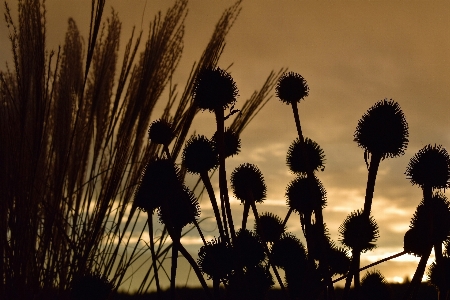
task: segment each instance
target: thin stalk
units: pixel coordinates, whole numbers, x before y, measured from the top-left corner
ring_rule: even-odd
[[[171,262],[172,260],[171,269],[171,279],[170,283],[171,293],[171,299],[174,300],[176,299],[176,284],[175,286],[177,269],[178,250],[180,243],[180,238],[181,232],[176,229],[175,229],[173,230],[172,231],[172,235],[171,235],[173,243],[172,248],[172,255]]]
[[[301,144],[305,143],[304,142],[304,138],[302,132],[299,115],[297,104],[298,103],[295,102],[291,103],[292,108],[296,125],[297,130],[298,134]]]
[[[152,262],[154,271],[154,275],[156,284],[158,297],[161,297],[161,289],[159,280],[158,269],[156,263],[156,257],[154,243],[153,229],[152,214],[150,211],[148,214],[148,217],[149,233],[150,239],[150,247],[152,258]]]
[[[250,207],[250,204],[246,201],[244,204],[243,216],[242,225],[242,229],[245,230],[246,228],[247,221]]]
[[[207,244],[204,236],[199,225],[199,224],[195,218],[193,222],[198,231],[199,234],[202,240],[204,245],[206,246],[206,244]]]
[[[365,214],[368,219],[370,215],[374,191],[377,173],[382,156],[379,154],[374,153],[371,157],[370,162],[368,173],[368,178],[367,182],[365,200],[363,213]]]
[[[292,208],[289,208],[289,210],[283,222],[283,226],[286,226],[286,224],[293,210]]]
[[[419,287],[421,281],[426,268],[426,265],[429,257],[431,253],[432,247],[429,247],[429,250],[422,256],[420,260],[417,268],[411,281],[406,293],[405,294],[403,298],[403,300],[412,300],[416,299],[417,295],[417,291]]]

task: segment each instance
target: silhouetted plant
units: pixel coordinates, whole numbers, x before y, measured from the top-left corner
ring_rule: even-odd
[[[255,223],[254,227],[256,232],[260,237],[264,236],[266,242],[272,243],[280,239],[283,233],[285,233],[287,229],[282,220],[277,216],[269,212],[265,212],[259,216],[259,223]]]
[[[370,300],[383,299],[387,300],[391,299],[389,287],[387,282],[382,274],[377,270],[373,270],[375,271],[368,272],[362,277],[361,284],[361,298],[364,299]]]
[[[110,297],[113,290],[114,290],[114,286],[106,277],[96,274],[85,274],[87,275],[75,276],[71,284],[71,292],[70,290],[71,299],[76,300],[106,300]]]
[[[303,145],[298,138],[291,144],[288,150],[286,161],[289,168],[293,173],[300,174],[305,174],[319,170],[323,171],[325,168],[325,157],[324,152],[317,143],[306,137]],[[304,158],[307,157],[307,160]]]

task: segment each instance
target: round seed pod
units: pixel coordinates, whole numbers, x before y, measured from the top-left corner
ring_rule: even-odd
[[[256,232],[264,241],[269,242],[274,242],[280,239],[282,235],[287,229],[285,225],[283,225],[283,221],[277,216],[269,212],[265,212],[259,216],[259,225],[255,222],[254,228]]]
[[[172,140],[175,136],[170,124],[164,120],[162,118],[151,123],[148,131],[150,140],[155,143],[165,145],[169,145]]]
[[[254,201],[258,203],[262,203],[266,196],[266,190],[267,190],[262,173],[260,171],[254,164],[245,163],[240,165],[232,172],[231,177],[231,186],[236,197],[243,203],[251,200],[249,195],[252,195]]]
[[[241,141],[238,135],[233,131],[229,128],[226,128],[224,132],[224,147],[225,157],[231,157],[240,153],[241,145]],[[215,133],[212,138],[212,142],[214,143],[214,147],[217,153],[218,151],[217,133]]]
[[[385,278],[378,270],[374,270],[366,273],[363,277],[361,281],[361,294],[363,299],[373,300],[386,299],[391,299],[390,291],[389,286]]]
[[[193,95],[194,101],[200,109],[213,112],[220,109],[224,110],[235,102],[238,94],[238,90],[236,84],[230,74],[217,67],[215,68],[206,68],[200,71],[196,79],[194,86]]]
[[[265,259],[265,251],[263,245],[259,239],[254,232],[247,230],[243,230],[241,229],[237,232],[235,241],[233,245],[233,249],[235,253],[235,261],[239,269],[246,267],[255,267]]]
[[[382,159],[389,157],[394,157],[403,155],[408,143],[408,125],[399,104],[391,99],[389,100],[385,99],[378,102],[365,113],[359,121],[354,135],[354,139],[360,147],[373,154],[381,155]]]
[[[94,299],[104,300],[108,299],[114,288],[114,286],[105,276],[97,274],[91,273],[79,276],[75,276],[71,284],[71,288],[70,292],[71,296],[71,299],[77,300]]]
[[[181,188],[182,186],[182,181],[179,169],[170,159],[157,159],[149,162],[144,169],[139,183],[134,195],[134,205],[146,212],[153,213],[153,211],[161,206],[165,199],[169,198],[171,193]]]
[[[350,260],[348,252],[345,248],[336,246],[333,242],[330,242],[330,247],[328,251],[328,261],[330,268],[332,274],[338,274],[342,275],[346,274],[349,270],[350,266]]]
[[[182,158],[183,164],[189,172],[195,174],[199,174],[203,172],[207,172],[212,169],[215,169],[218,165],[218,157],[215,151],[213,142],[209,140],[203,135],[199,135],[190,138],[187,142],[182,154]]]
[[[304,174],[318,170],[324,171],[325,167],[325,157],[324,152],[317,143],[306,137],[303,145],[297,137],[289,147],[286,160],[288,166],[291,171],[296,174]]]
[[[422,187],[427,186],[434,188],[445,188],[449,186],[450,176],[450,157],[446,149],[439,145],[437,146],[427,145],[416,153],[411,159],[408,165],[405,174],[414,186],[416,184]]]
[[[372,216],[369,217],[369,220],[363,213],[361,209],[350,214],[339,227],[338,231],[340,235],[340,242],[351,249],[358,251],[363,253],[376,247],[375,242],[379,236],[379,231],[378,226]]]
[[[430,237],[424,228],[416,228],[412,227],[406,232],[404,236],[404,251],[410,254],[420,257],[426,254],[432,244],[430,238]]]
[[[309,88],[306,81],[299,73],[289,72],[282,75],[279,80],[276,87],[276,95],[282,102],[286,104],[290,104],[299,102],[303,99],[309,95]]]
[[[304,246],[298,238],[293,235],[289,233],[285,233],[281,238],[273,243],[272,248],[272,263],[277,266],[284,269],[288,268],[291,266],[302,268],[306,265],[307,260],[307,256],[306,251]]]
[[[326,192],[320,180],[315,177],[313,178],[309,178],[305,176],[299,176],[288,185],[285,195],[287,199],[287,205],[292,209],[300,214],[308,215],[326,205]]]
[[[161,205],[158,211],[160,222],[175,229],[180,230],[185,226],[194,222],[200,215],[200,207],[198,201],[195,196],[193,192],[189,190],[185,185],[182,188],[175,192],[171,194],[171,197],[169,197],[167,202]]]
[[[232,247],[226,242],[220,240],[221,239],[214,239],[206,244],[206,246],[202,246],[199,251],[198,256],[198,264],[200,269],[203,273],[208,275],[208,278],[216,280],[227,280],[228,276],[232,274],[234,267],[234,257]]]
[[[435,286],[439,291],[441,293],[445,295],[450,289],[450,257],[444,257],[440,263],[434,262],[431,264],[428,270],[427,275],[429,283]]]

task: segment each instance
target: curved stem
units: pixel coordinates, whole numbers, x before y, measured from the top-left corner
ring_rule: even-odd
[[[195,218],[194,217],[194,221],[193,222],[197,229],[202,240],[204,245],[206,246],[206,244],[207,244],[204,236],[199,225],[199,224]]]

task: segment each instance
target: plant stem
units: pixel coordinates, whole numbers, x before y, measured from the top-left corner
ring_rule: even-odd
[[[246,225],[248,217],[250,206],[250,204],[246,201],[244,204],[243,216],[242,225],[242,229],[244,230],[246,229]]]
[[[298,103],[295,102],[291,103],[292,108],[296,125],[297,130],[301,145],[302,144],[304,143],[304,138],[302,132],[300,121],[297,104]]]
[[[419,286],[426,268],[426,265],[429,257],[431,253],[432,247],[429,247],[429,249],[421,258],[413,277],[407,290],[403,298],[403,300],[407,300],[414,299],[417,297],[417,290]]]
[[[286,224],[293,210],[292,208],[289,208],[289,210],[283,222],[283,226],[286,226]]]
[[[176,278],[177,266],[178,250],[178,246],[180,243],[180,239],[181,231],[177,231],[177,229],[173,229],[174,230],[171,230],[172,234],[171,237],[173,242],[172,249],[172,257],[171,262],[172,260],[171,269],[171,280],[170,284],[171,290],[171,299],[174,300],[176,299],[176,284],[175,286]]]
[[[161,289],[159,280],[158,269],[156,263],[157,258],[156,257],[154,246],[153,226],[152,219],[152,213],[148,211],[148,221],[149,229],[150,243],[150,247],[152,258],[152,263],[154,271],[155,280],[156,284],[158,297],[161,297]]]
[[[374,191],[377,173],[382,156],[376,153],[371,156],[369,168],[368,173],[368,178],[367,182],[365,200],[363,213],[368,219],[370,215]]]

